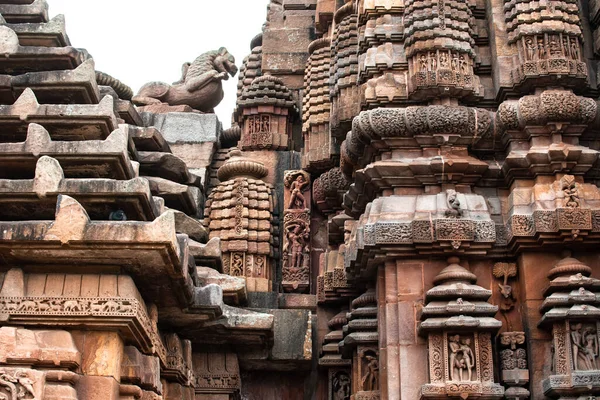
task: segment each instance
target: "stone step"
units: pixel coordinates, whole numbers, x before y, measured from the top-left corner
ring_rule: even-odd
[[[16,33],[20,46],[47,47],[53,48],[70,46],[71,44],[65,29],[65,19],[64,15],[58,15],[45,23],[27,23],[11,24],[5,22],[6,26]]]
[[[10,75],[18,75],[33,72],[69,70],[74,69],[90,58],[89,54],[84,50],[78,49],[70,46],[64,47],[26,46],[21,45],[19,35],[13,30],[5,25],[0,25],[0,52],[3,56],[0,60],[0,73]]]
[[[37,161],[41,156],[50,156],[59,162],[66,178],[100,178],[120,180],[128,180],[137,177],[139,166],[133,165],[129,155],[129,138],[127,130],[123,127],[114,131],[104,140],[76,141],[53,141],[46,129],[40,125],[33,123],[28,126],[26,141],[18,143],[0,143],[0,179],[30,179],[34,177]]]
[[[48,14],[48,5],[46,0],[36,0],[32,1],[28,0],[9,0],[0,2],[0,13],[5,20],[10,23],[43,23],[48,22],[49,17]]]
[[[202,186],[200,177],[190,172],[185,162],[181,159],[171,153],[163,152],[153,152],[139,151],[137,160],[140,164],[140,171],[142,175],[154,176],[170,180],[185,185],[195,186],[201,188]]]
[[[159,215],[159,206],[153,199],[148,181],[142,178],[136,178],[125,181],[121,181],[110,179],[79,179],[65,178],[64,173],[58,161],[48,156],[42,156],[37,162],[34,178],[17,180],[0,179],[0,220],[51,220],[54,213],[57,198],[61,195],[68,195],[77,199],[85,209],[90,217],[96,220],[107,220],[116,218],[113,213],[120,211],[124,214],[127,220],[142,221],[151,221]]]
[[[42,125],[48,132],[53,141],[105,140],[118,126],[117,118],[114,112],[113,99],[107,95],[98,105],[40,105],[33,91],[27,87],[13,105],[0,105],[0,142],[20,142],[26,139],[29,123],[36,123]]]
[[[198,216],[202,203],[202,191],[197,187],[180,184],[163,178],[148,176],[144,176],[150,183],[150,187],[152,195],[162,197],[165,201],[166,206],[181,211],[190,216]]]

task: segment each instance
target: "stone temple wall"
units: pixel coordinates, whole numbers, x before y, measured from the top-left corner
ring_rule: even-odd
[[[600,4],[595,1],[437,0],[271,0],[262,32],[250,40],[249,53],[240,66],[226,48],[209,51],[183,65],[181,81],[171,84],[152,81],[135,94],[124,82],[97,70],[87,51],[70,46],[62,15],[49,20],[46,0],[0,0],[0,233],[0,399],[97,400],[301,400],[531,399],[590,400],[600,397],[600,190],[598,84]],[[239,79],[232,127],[224,131],[213,110],[223,98],[221,81],[229,75]]]

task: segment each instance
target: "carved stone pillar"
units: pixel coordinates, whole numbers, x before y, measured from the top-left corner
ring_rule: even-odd
[[[600,310],[596,307],[600,289],[600,280],[590,277],[593,269],[574,258],[567,252],[566,257],[558,262],[548,274],[550,283],[544,293],[545,299],[541,308],[543,315],[539,326],[552,329],[553,341],[553,351],[551,375],[543,381],[544,394],[552,398],[569,399],[596,395],[600,393],[600,364],[598,358],[600,354]]]
[[[193,358],[194,370],[196,378],[195,392],[196,394],[196,400],[238,400],[241,388],[241,380],[237,355],[234,353],[194,353]]]
[[[530,391],[523,387],[529,382],[529,372],[527,360],[527,353],[525,343],[525,332],[504,332],[500,334],[500,345],[505,348],[500,351],[501,367],[501,380],[507,388],[505,392],[505,398],[509,400],[517,400],[528,399],[530,395]]]
[[[217,172],[221,183],[215,187],[209,196],[206,204],[204,225],[210,230],[210,238],[219,237],[223,254],[223,272],[230,275],[244,277],[246,280],[247,290],[264,292],[272,290],[274,248],[272,235],[274,230],[274,203],[272,186],[261,180],[269,173],[262,163],[242,156],[241,152],[236,149],[230,152],[230,157]]]
[[[360,88],[356,83],[358,76],[358,19],[353,2],[348,0],[334,15],[335,26],[331,46],[331,65],[329,82],[331,103],[331,135],[340,142],[344,139],[346,134],[351,128],[352,119],[360,112]]]
[[[329,38],[322,38],[314,41],[309,45],[309,57],[305,71],[303,107],[302,114],[304,146],[302,161],[302,168],[312,171],[321,171],[326,170],[334,166],[333,157],[339,154],[339,148],[334,143],[330,135],[330,115],[331,105],[329,95],[329,83],[331,52],[331,43]]]
[[[329,381],[328,384],[328,396],[327,400],[349,400],[351,393],[351,372],[350,367],[353,362],[349,359],[342,358],[338,344],[343,338],[343,334],[342,327],[348,323],[347,316],[347,311],[342,311],[328,321],[328,325],[330,332],[324,337],[321,357],[319,359],[319,366],[327,369]]]
[[[191,342],[188,340],[181,340],[177,334],[174,333],[164,334],[164,341],[167,353],[167,362],[161,372],[161,377],[165,378],[170,381],[175,382],[185,387],[192,387],[195,383],[195,379],[191,362]]]
[[[429,345],[429,359],[430,383],[422,386],[421,398],[432,399],[465,399],[469,397],[481,397],[487,399],[503,399],[504,388],[494,382],[494,366],[492,346],[493,333],[503,325],[493,317],[499,308],[486,302],[492,295],[491,291],[476,285],[477,276],[458,264],[459,258],[451,257],[448,261],[449,265],[434,278],[434,287],[427,292],[425,306],[422,313],[422,322],[419,329],[420,334],[427,336]]]
[[[357,2],[359,41],[358,45],[359,53],[359,74],[358,81],[361,86],[362,99],[361,104],[362,108],[388,107],[392,105],[398,105],[408,100],[407,63],[405,51],[403,44],[404,34],[404,23],[403,16],[405,8],[405,0],[369,0]]]
[[[284,178],[285,191],[284,195],[283,238],[282,259],[283,263],[282,270],[283,277],[282,285],[285,292],[304,292],[310,288],[310,208],[311,204],[310,195],[310,177],[307,172],[300,170],[286,171]]]
[[[297,112],[291,92],[280,79],[272,76],[261,76],[254,79],[250,85],[244,88],[237,104],[237,112],[234,116],[242,130],[241,141],[242,150],[288,150],[291,136],[291,123]]]
[[[352,301],[352,309],[347,315],[348,323],[343,328],[344,338],[340,345],[343,358],[352,358],[352,400],[378,400],[380,396],[379,352],[377,326],[377,301],[375,288],[371,288],[362,295]]]

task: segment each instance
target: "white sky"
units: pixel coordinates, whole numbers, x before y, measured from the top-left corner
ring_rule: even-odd
[[[171,83],[180,79],[182,63],[192,61],[203,52],[224,46],[235,56],[238,67],[249,53],[251,39],[260,32],[266,17],[266,10],[269,0],[73,0],[48,0],[51,17],[64,13],[66,20],[66,29],[73,46],[86,48],[94,58],[97,69],[110,74],[128,85],[136,92],[145,83],[151,81],[162,81]],[[235,100],[237,75],[224,83],[225,98],[215,111],[225,127],[229,127]]]

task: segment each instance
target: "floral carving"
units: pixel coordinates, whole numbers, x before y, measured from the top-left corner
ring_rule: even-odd
[[[507,312],[511,310],[514,306],[515,301],[514,299],[512,286],[508,285],[508,279],[516,277],[517,273],[517,267],[515,263],[500,263],[496,263],[493,268],[493,276],[499,279],[503,279],[503,283],[498,285],[501,294],[503,299],[500,308],[503,312]],[[509,325],[509,331],[511,328]]]

